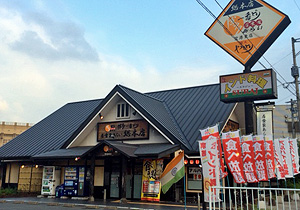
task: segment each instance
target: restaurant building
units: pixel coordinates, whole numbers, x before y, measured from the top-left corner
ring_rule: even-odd
[[[191,193],[197,193],[202,191],[202,180],[199,155],[198,142],[201,138],[199,130],[219,123],[220,131],[228,131],[232,129],[244,129],[243,105],[234,103],[225,104],[219,100],[220,89],[219,84],[209,85],[146,93],[142,93],[120,85],[115,86],[104,99],[75,102],[66,104],[0,148],[2,187],[17,187],[19,191],[32,192],[39,192],[43,195],[54,195],[56,187],[62,185],[55,193],[60,196],[97,198],[116,199],[131,199],[155,201],[164,200],[178,201],[182,199],[184,188],[183,180],[177,183],[165,194],[161,194],[159,177],[167,163],[181,150],[185,152],[186,164],[186,192]]]

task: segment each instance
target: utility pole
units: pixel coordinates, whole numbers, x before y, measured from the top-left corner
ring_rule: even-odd
[[[295,80],[296,92],[296,96],[298,116],[298,128],[300,132],[300,122],[299,118],[300,114],[300,105],[299,88],[299,80],[298,82],[299,76],[299,69],[297,65],[296,58],[295,48],[295,44],[296,42],[300,42],[300,38],[296,39],[292,37],[291,39],[292,43],[292,47],[293,61],[293,65],[291,69],[291,73]]]

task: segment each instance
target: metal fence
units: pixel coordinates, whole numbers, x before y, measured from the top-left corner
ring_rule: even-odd
[[[210,202],[209,200],[209,209],[214,210],[218,209],[219,210],[296,210],[300,209],[300,198],[299,200],[300,189],[280,188],[269,188],[247,187],[219,187],[215,186],[210,188],[209,193]],[[220,200],[217,201],[212,198],[213,196],[210,194],[214,191],[218,189],[220,190]]]

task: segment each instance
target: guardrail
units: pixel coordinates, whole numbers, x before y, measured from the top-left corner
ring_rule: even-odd
[[[222,210],[220,209],[227,210],[227,209],[244,210],[297,210],[300,205],[300,198],[299,200],[300,189],[282,188],[270,188],[248,187],[222,187],[214,186],[209,188],[209,210]],[[220,190],[220,200],[217,201],[212,199],[212,192],[218,189]]]

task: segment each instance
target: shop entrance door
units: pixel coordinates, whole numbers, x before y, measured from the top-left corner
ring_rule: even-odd
[[[120,172],[119,161],[118,164],[113,164],[111,169],[110,184],[110,197],[113,198],[120,198]]]

